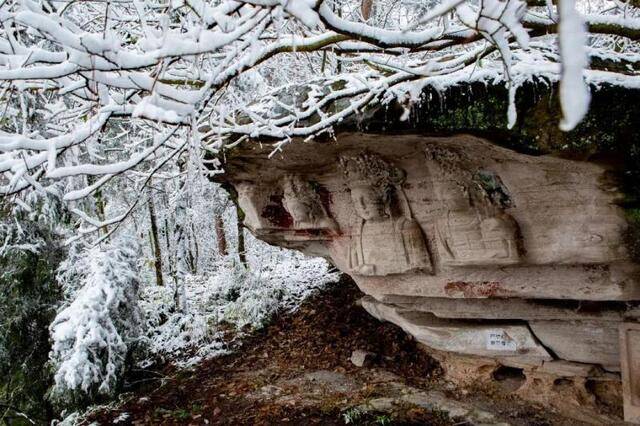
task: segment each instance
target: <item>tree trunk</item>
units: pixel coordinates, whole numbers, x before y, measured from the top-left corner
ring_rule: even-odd
[[[192,222],[190,226],[191,230],[191,237],[188,242],[187,246],[188,250],[188,260],[189,272],[194,275],[197,274],[198,260],[198,254],[199,250],[197,240],[195,228]]]
[[[98,218],[101,222],[105,221],[105,203],[102,192],[101,190],[97,190],[94,194],[95,200],[96,214]],[[105,235],[109,232],[106,226],[102,226],[98,231],[100,235]]]
[[[156,276],[156,281],[158,286],[164,286],[162,268],[162,256],[161,249],[159,241],[158,230],[155,212],[152,197],[149,197],[148,205],[151,227],[152,242],[153,246],[155,260],[154,260]]]
[[[215,228],[217,240],[218,247],[218,251],[221,256],[227,256],[228,254],[227,240],[224,228],[224,224],[223,220],[221,216],[216,214],[215,217]]]
[[[373,6],[373,0],[362,0],[361,5],[361,13],[364,20],[366,21],[370,18]]]
[[[168,277],[174,277],[174,272],[175,256],[173,250],[172,251],[171,237],[174,233],[174,229],[169,227],[169,222],[167,217],[165,215],[164,228],[164,233],[166,245],[166,251],[168,260],[167,264],[168,272]]]
[[[188,275],[189,261],[188,257],[190,253],[188,246],[187,236],[182,225],[176,225],[175,230],[175,248],[176,252],[175,261],[175,269],[173,278],[174,282],[174,306],[176,311],[179,312],[185,313],[187,304],[186,296],[185,283],[186,276]],[[176,215],[178,224],[183,216],[180,211],[183,207],[178,205],[177,209],[178,211]]]
[[[196,234],[193,223],[192,225],[192,231],[194,236],[193,239],[193,253],[194,259],[193,270],[193,274],[197,274],[198,272],[199,249],[198,240],[197,242]]]
[[[237,226],[238,242],[237,246],[238,256],[241,263],[247,268],[247,262],[246,258],[245,247],[244,228],[242,223],[244,214],[240,208],[236,204],[237,218]]]

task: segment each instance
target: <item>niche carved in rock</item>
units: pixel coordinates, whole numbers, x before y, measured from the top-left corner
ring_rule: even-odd
[[[422,228],[414,218],[408,201],[402,187],[406,175],[403,170],[394,166],[375,154],[361,153],[353,156],[341,156],[340,162],[350,194],[356,216],[355,224],[351,228],[349,251],[349,267],[353,273],[361,275],[376,275],[380,276],[417,271],[433,273],[432,262]]]
[[[335,234],[340,229],[333,218],[331,218],[327,210],[323,205],[319,195],[314,189],[309,181],[303,179],[300,175],[288,174],[283,177],[281,184],[283,191],[283,205],[289,214],[293,219],[293,225],[291,229],[301,231],[319,231],[326,235]]]
[[[450,148],[426,144],[425,151],[428,166],[433,177],[433,184],[439,199],[444,200],[445,212],[437,221],[437,246],[441,263],[445,266],[460,266],[509,265],[518,263],[522,260],[518,224],[505,210],[513,206],[509,192],[498,175],[491,171],[478,168],[461,152]]]

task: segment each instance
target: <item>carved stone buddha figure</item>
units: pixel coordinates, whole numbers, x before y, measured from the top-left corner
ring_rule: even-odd
[[[283,190],[283,206],[294,220],[293,228],[299,230],[327,230],[336,231],[338,227],[337,223],[329,216],[318,195],[307,181],[303,180],[299,175],[288,175],[283,178],[282,186]]]
[[[521,262],[521,258],[518,248],[518,225],[511,215],[504,211],[511,205],[509,194],[498,175],[488,171],[478,169],[460,153],[439,149],[427,149],[427,159],[435,178],[434,186],[437,196],[445,207],[444,215],[437,220],[437,244],[440,260],[444,266],[467,266],[508,265]]]
[[[480,266],[485,265],[506,265],[521,262],[517,247],[517,226],[512,218],[506,214],[498,216],[484,217],[476,211],[471,210],[459,211],[448,211],[445,218],[440,219],[438,224],[439,238],[439,243],[442,247],[440,254],[444,264],[461,266],[468,265]]]
[[[424,235],[417,221],[412,218],[406,198],[401,192],[400,183],[397,178],[403,175],[402,171],[393,169],[380,158],[369,155],[362,155],[355,157],[342,159],[341,163],[344,169],[354,209],[357,217],[355,225],[352,229],[350,239],[349,265],[353,273],[364,275],[386,275],[417,271],[432,272],[432,266]],[[397,213],[398,208],[403,201],[402,213]]]

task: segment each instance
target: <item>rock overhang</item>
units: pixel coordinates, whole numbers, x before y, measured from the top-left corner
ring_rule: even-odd
[[[521,85],[517,99],[518,118],[514,127],[507,128],[507,91],[503,86],[480,83],[449,87],[445,93],[428,88],[421,94],[422,102],[408,104],[397,100],[369,108],[337,125],[333,132],[306,141],[294,140],[274,155],[271,140],[246,141],[225,154],[225,173],[218,178],[234,189],[248,229],[268,242],[329,258],[338,268],[351,275],[368,297],[363,306],[376,316],[394,322],[434,349],[538,365],[551,359],[599,365],[614,371],[619,369],[618,325],[638,318],[637,303],[640,298],[640,273],[633,247],[634,213],[638,207],[640,127],[634,118],[640,111],[640,91],[606,84],[594,88],[590,113],[574,131],[565,134],[556,129],[560,116],[555,85],[541,80]],[[574,305],[590,304],[589,315]],[[541,309],[545,301],[562,307]]]

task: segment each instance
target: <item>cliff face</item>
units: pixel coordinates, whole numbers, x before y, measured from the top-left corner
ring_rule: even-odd
[[[399,121],[404,107],[398,103],[364,112],[361,118],[343,123],[333,138],[293,142],[281,153],[270,157],[273,147],[267,143],[245,143],[227,154],[224,178],[236,193],[246,227],[262,240],[330,259],[340,270],[352,276],[364,294],[363,307],[376,317],[396,323],[433,351],[496,359],[503,365],[552,370],[561,364],[567,376],[570,363],[592,364],[611,372],[620,371],[619,325],[640,318],[640,266],[636,261],[637,163],[640,132],[628,105],[640,110],[640,93],[612,87],[594,90],[593,110],[580,127],[568,135],[557,131],[557,112],[552,86],[525,85],[527,103],[518,103],[520,117],[513,130],[506,129],[506,104],[499,88],[457,88],[439,101],[427,101],[433,94],[425,92],[425,102],[413,108],[408,121]],[[622,95],[637,99],[620,104],[612,101]]]

